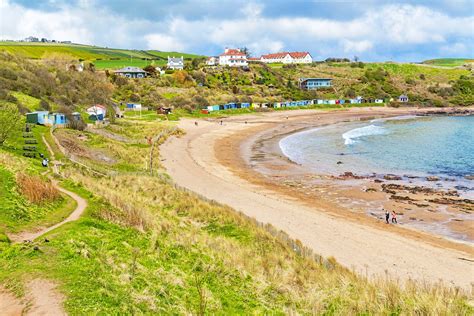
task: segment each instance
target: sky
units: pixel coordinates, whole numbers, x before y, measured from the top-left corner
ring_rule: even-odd
[[[225,47],[247,47],[254,57],[266,53],[285,51],[309,51],[316,61],[332,57],[358,58],[364,61],[418,61],[442,57],[474,57],[474,0],[422,0],[418,1],[352,0],[279,0],[259,1],[223,0],[180,1],[156,0],[114,0],[0,0],[0,39],[21,39],[28,36],[45,37],[49,39],[68,40],[78,43],[117,48],[148,49],[194,53],[211,56],[220,54]]]

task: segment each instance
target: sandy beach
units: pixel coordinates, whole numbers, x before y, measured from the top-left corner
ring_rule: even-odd
[[[403,201],[387,200],[382,184],[348,175],[343,181],[348,185],[341,185],[332,178],[310,174],[281,155],[277,141],[284,135],[313,126],[318,126],[347,121],[412,114],[416,112],[434,112],[434,109],[355,108],[348,110],[329,111],[309,110],[299,110],[230,117],[217,120],[200,120],[197,127],[194,120],[182,120],[178,125],[187,132],[181,138],[171,138],[161,147],[162,163],[177,184],[213,200],[227,205],[263,223],[270,223],[325,257],[333,256],[339,263],[360,273],[372,276],[388,276],[404,280],[409,278],[431,282],[442,281],[469,289],[474,281],[474,251],[472,244],[453,241],[440,236],[403,226],[385,225],[375,213],[373,217],[357,210],[358,206],[354,202],[373,203],[375,207],[401,202],[408,213],[413,208],[412,218],[420,218],[416,208],[426,207]],[[468,223],[457,223],[453,229],[473,234]],[[438,193],[413,192],[409,197],[414,201],[421,195]],[[397,187],[388,187],[392,192]],[[448,198],[440,194],[439,198]]]

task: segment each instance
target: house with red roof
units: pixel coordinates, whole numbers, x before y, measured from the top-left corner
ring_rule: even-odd
[[[225,66],[236,67],[248,66],[248,62],[246,54],[240,51],[240,49],[234,49],[226,48],[224,52],[220,55],[219,56],[219,65]]]
[[[286,64],[299,63],[312,63],[312,57],[310,53],[308,52],[281,52],[279,53],[275,53],[263,55],[261,56],[260,61],[266,63],[282,63]]]

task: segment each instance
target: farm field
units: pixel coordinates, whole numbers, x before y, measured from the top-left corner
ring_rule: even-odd
[[[437,59],[427,60],[422,63],[427,64],[438,66],[453,67],[461,66],[465,64],[466,63],[473,63],[474,59],[472,57],[471,59],[465,58],[441,58]]]
[[[96,69],[100,70],[109,69],[117,69],[122,68],[128,66],[138,67],[143,68],[149,65],[156,66],[161,66],[166,65],[166,60],[151,60],[135,59],[129,60],[131,59],[121,59],[119,60],[98,60],[94,61],[94,66],[95,64]]]
[[[166,60],[167,56],[182,56],[187,59],[197,58],[202,56],[177,52],[162,52],[154,50],[147,51],[145,50],[138,50],[118,49],[103,47],[75,44],[47,43],[34,43],[6,41],[0,41],[0,51],[5,51],[32,59],[41,59],[60,54],[67,55],[82,61],[89,61],[94,63],[98,69],[115,69],[127,66],[131,66],[144,67],[150,64],[155,65],[164,65]],[[129,61],[132,57],[132,62]]]

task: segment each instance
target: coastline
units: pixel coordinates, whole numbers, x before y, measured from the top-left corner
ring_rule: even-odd
[[[308,127],[290,126],[283,131],[274,127],[265,130],[245,146],[252,146],[250,150],[252,157],[248,154],[244,156],[245,164],[257,172],[247,178],[251,180],[263,176],[262,185],[280,186],[310,204],[314,204],[314,200],[326,200],[341,205],[350,218],[357,216],[357,221],[365,220],[364,217],[371,217],[384,222],[382,209],[397,210],[399,225],[405,228],[440,236],[456,243],[465,243],[473,247],[474,235],[472,214],[474,210],[474,202],[468,194],[457,189],[457,182],[451,177],[426,176],[407,172],[372,173],[372,174],[357,173],[355,166],[340,157],[345,162],[335,161],[333,156],[321,162],[323,170],[315,170],[300,166],[285,155],[280,145],[281,140],[296,134],[303,134],[329,126],[320,120],[307,121]],[[233,162],[229,167],[241,175],[250,171],[241,163],[238,171],[235,167],[239,162]],[[335,212],[333,206],[328,203],[321,208],[340,215],[340,211]],[[335,170],[337,165],[338,172],[334,173],[324,172],[329,164]],[[463,179],[458,181],[465,181],[466,185],[472,188],[472,181]],[[356,118],[354,122],[368,121],[366,117],[360,120]],[[322,192],[331,192],[331,197],[328,196]],[[228,146],[227,143],[219,145],[223,147]]]
[[[209,198],[228,205],[264,223],[270,223],[324,256],[333,256],[342,264],[359,272],[367,272],[371,275],[381,275],[387,272],[394,277],[403,279],[412,278],[434,281],[441,279],[465,287],[473,281],[473,248],[469,245],[454,242],[441,237],[402,227],[386,226],[379,221],[362,214],[347,215],[335,201],[309,199],[305,194],[291,186],[284,186],[273,178],[269,179],[263,173],[271,169],[280,173],[281,177],[291,175],[304,176],[306,171],[287,160],[275,147],[275,135],[267,134],[275,128],[287,134],[309,127],[301,121],[317,119],[320,124],[330,124],[347,120],[360,120],[430,111],[434,110],[375,108],[332,111],[302,110],[226,118],[224,126],[220,126],[216,121],[199,121],[199,127],[193,127],[193,122],[186,120],[179,124],[188,132],[182,139],[172,139],[163,146],[163,162],[169,173],[178,184]],[[274,147],[267,155],[255,154],[255,146]],[[440,264],[437,260],[425,259],[435,254],[450,264]],[[394,253],[384,247],[386,243],[397,249]],[[449,273],[454,266],[458,270],[457,276]],[[420,249],[415,255],[414,248]],[[262,171],[263,164],[268,169]],[[324,194],[332,193],[325,190]]]

